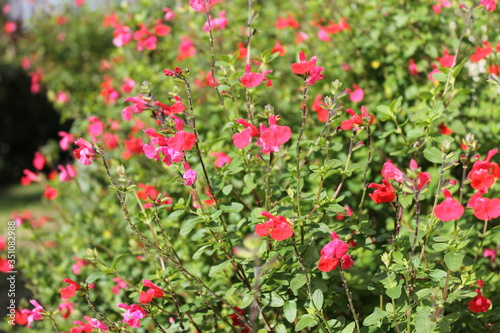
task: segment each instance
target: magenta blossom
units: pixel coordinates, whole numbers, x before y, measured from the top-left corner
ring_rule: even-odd
[[[202,29],[207,32],[211,29],[214,30],[223,30],[227,27],[228,21],[226,17],[225,18],[226,11],[224,10],[219,13],[219,17],[214,19],[210,16],[210,20],[205,23]]]
[[[74,143],[80,147],[76,149],[73,152],[75,158],[79,160],[81,164],[86,165],[90,165],[95,154],[95,150],[93,148],[92,144],[91,144],[83,138],[80,138]]]
[[[464,212],[464,207],[455,199],[453,199],[451,194],[448,189],[443,189],[443,193],[445,197],[445,200],[439,204],[435,206],[434,211],[435,216],[439,219],[446,222],[447,221],[456,220],[460,218]]]
[[[341,266],[344,269],[348,269],[352,267],[353,263],[351,256],[346,254],[350,246],[347,243],[339,239],[338,235],[334,232],[331,233],[332,240],[326,245],[321,249],[320,255],[320,260],[318,264],[318,269],[324,272],[328,272],[337,268],[338,264],[342,261]]]
[[[192,170],[187,162],[184,161],[183,164],[186,171],[183,175],[183,177],[185,181],[184,185],[186,186],[190,186],[194,184],[194,183],[197,179],[197,175],[196,171]]]
[[[22,314],[28,314],[28,322],[27,327],[31,327],[33,321],[39,321],[43,319],[42,314],[44,311],[43,307],[35,300],[30,300],[30,302],[35,308],[32,310],[24,309],[22,310]]]
[[[271,70],[268,70],[263,73],[255,73],[251,72],[251,68],[250,64],[246,64],[246,73],[242,76],[240,80],[243,85],[247,88],[251,88],[255,87],[259,85],[264,81],[262,80],[269,80],[264,76],[272,72]]]
[[[146,318],[147,314],[147,313],[141,306],[137,304],[127,305],[123,303],[121,303],[117,306],[126,309],[126,312],[124,313],[124,317],[123,321],[129,325],[130,326],[136,328],[140,327],[140,319]]]

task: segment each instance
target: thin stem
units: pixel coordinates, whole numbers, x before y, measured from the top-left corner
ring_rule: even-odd
[[[359,317],[355,309],[352,297],[352,293],[350,292],[344,272],[341,266],[340,269],[340,274],[342,278],[343,284],[349,303],[349,308],[354,318],[355,323],[356,327],[356,331],[359,333],[361,332],[360,328]]]
[[[215,83],[215,59],[214,42],[212,29],[210,17],[209,5],[209,1],[205,0],[207,10],[205,14],[208,26],[209,40],[211,55],[211,60],[210,64],[211,68],[212,79],[214,83],[214,88],[217,94],[220,107],[221,107],[228,120],[229,116],[226,109],[223,98],[216,84]]]
[[[301,214],[300,208],[301,196],[301,189],[300,185],[301,175],[300,171],[301,169],[299,161],[302,151],[300,146],[302,137],[304,132],[305,128],[306,119],[308,111],[307,104],[307,96],[308,90],[307,85],[304,78],[303,90],[303,94],[301,112],[301,126],[300,131],[297,138],[296,149],[296,202],[295,202],[297,213],[297,217],[300,218]],[[304,228],[305,220],[302,220],[300,227],[301,242],[302,246],[304,244],[305,234]]]

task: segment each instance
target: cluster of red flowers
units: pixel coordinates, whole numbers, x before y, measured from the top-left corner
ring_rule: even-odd
[[[353,265],[353,261],[350,255],[346,254],[349,248],[349,244],[341,240],[335,231],[331,233],[332,240],[326,245],[321,249],[320,255],[320,259],[318,265],[318,269],[324,272],[328,272],[337,268],[340,262],[342,269],[350,269]]]

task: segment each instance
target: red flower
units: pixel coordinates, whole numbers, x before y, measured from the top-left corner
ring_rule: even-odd
[[[291,65],[291,69],[295,74],[299,75],[304,74],[308,74],[312,69],[316,67],[316,58],[315,56],[311,58],[312,59],[308,61],[307,62],[305,53],[303,51],[299,51],[299,63],[295,63]]]
[[[259,130],[255,126],[251,124],[247,121],[243,119],[237,119],[236,122],[245,126],[245,129],[240,133],[236,133],[232,136],[233,142],[238,149],[242,149],[246,147],[251,142],[251,138],[259,136]]]
[[[480,4],[485,6],[488,11],[493,12],[495,9],[496,11],[496,0],[481,0]]]
[[[192,57],[196,54],[196,50],[194,44],[194,42],[186,36],[182,36],[182,41],[179,46],[178,51],[179,53],[177,59],[178,61],[182,61],[183,59]]]
[[[52,200],[56,198],[58,196],[58,192],[57,189],[53,188],[49,187],[51,186],[46,185],[44,193],[44,197],[48,199],[48,200]]]
[[[471,56],[471,61],[476,63],[483,59],[484,59],[492,52],[492,48],[488,42],[489,41],[483,41],[483,44],[486,46],[482,48],[478,46],[477,48],[476,46],[476,52],[472,55]]]
[[[131,102],[133,103],[133,105],[125,107],[122,111],[122,116],[125,121],[130,121],[133,113],[142,113],[146,108],[147,110],[147,101],[144,100],[139,96],[135,97],[128,97],[124,98],[124,101]]]
[[[269,80],[264,76],[272,72],[273,71],[269,70],[268,70],[263,73],[255,73],[251,72],[251,68],[250,64],[246,64],[246,72],[240,79],[241,83],[247,88],[251,88],[255,87],[259,85],[264,81],[262,80]]]
[[[369,117],[368,124],[372,124],[374,117],[373,115],[367,113],[367,110],[365,106],[361,106],[361,115],[356,114],[351,108],[346,109],[347,114],[348,113],[352,116],[351,118],[342,122],[341,127],[344,130],[348,130],[352,129],[355,124],[359,125],[363,125],[363,118]]]
[[[68,278],[66,278],[62,281],[69,284],[68,286],[62,289],[61,290],[61,295],[63,299],[68,299],[74,296],[79,289],[80,291],[80,285],[76,282]]]
[[[148,313],[140,306],[136,304],[129,305],[122,303],[121,303],[117,306],[126,309],[126,312],[124,313],[124,317],[123,321],[129,325],[131,327],[138,328],[140,325],[140,319],[142,319],[146,317]]]
[[[441,134],[446,135],[450,135],[454,132],[443,123],[441,123],[438,127],[440,131]]]
[[[491,187],[494,183],[496,179],[500,179],[500,168],[496,162],[489,162],[493,156],[498,153],[498,149],[490,150],[484,160],[476,161],[472,167],[468,177],[471,182],[471,187],[475,189],[480,191],[485,190]]]
[[[209,0],[208,3],[208,8],[206,3],[205,0],[189,0],[189,3],[192,9],[193,8],[195,11],[200,12],[205,12],[208,10],[210,10],[211,6],[221,1],[222,0]]]
[[[275,23],[275,27],[278,29],[284,29],[288,27],[295,29],[299,28],[300,25],[299,22],[294,19],[293,15],[290,14],[287,18],[282,18],[280,15]]]
[[[318,265],[318,269],[324,272],[328,272],[332,270],[336,269],[342,259],[341,267],[344,269],[348,269],[353,266],[353,262],[350,255],[346,255],[350,245],[339,239],[338,235],[334,232],[331,233],[332,240],[327,244],[323,247],[320,253],[320,259]]]
[[[490,307],[491,305],[491,301],[483,296],[480,290],[476,288],[475,293],[476,291],[477,295],[474,299],[468,302],[469,309],[473,312],[478,313],[482,312],[486,312]]]
[[[454,55],[449,55],[448,51],[449,50],[445,49],[442,57],[438,58],[435,59],[438,60],[441,66],[441,67],[448,68],[452,67],[454,62]]]
[[[222,167],[227,164],[229,164],[232,160],[233,159],[226,154],[227,153],[221,152],[215,152],[211,155],[217,158],[215,164],[218,167]]]
[[[279,40],[276,40],[275,44],[271,51],[271,53],[275,53],[278,52],[280,57],[286,54],[286,52],[284,48],[281,44]]]
[[[284,216],[274,216],[268,212],[264,211],[260,215],[267,217],[269,220],[261,224],[257,224],[255,227],[255,231],[257,235],[263,237],[269,235],[275,240],[283,240],[287,239],[293,235],[293,229],[291,225]]]
[[[146,279],[142,281],[144,286],[150,288],[145,292],[140,292],[139,298],[139,302],[145,304],[151,302],[153,298],[159,298],[164,296],[165,295],[162,289],[158,286],[154,284],[149,280]]]
[[[439,204],[435,206],[434,211],[435,216],[439,219],[446,222],[447,221],[456,220],[460,218],[464,212],[464,207],[455,199],[453,199],[451,194],[448,189],[443,189],[443,193],[446,199]]]
[[[321,100],[322,100],[322,95],[316,95],[315,99],[312,106],[312,110],[316,112],[318,117],[318,120],[322,122],[326,122],[328,119],[328,111],[326,108],[325,110],[326,106]]]
[[[486,198],[481,197],[485,193],[485,189],[484,191],[479,191],[470,198],[468,205],[474,209],[474,214],[478,219],[486,221],[500,216],[500,199],[496,198],[492,199]]]
[[[373,201],[378,204],[388,202],[392,202],[396,197],[393,186],[390,184],[388,180],[384,179],[383,179],[381,184],[372,183],[368,185],[368,188],[377,188],[374,192],[369,194]]]

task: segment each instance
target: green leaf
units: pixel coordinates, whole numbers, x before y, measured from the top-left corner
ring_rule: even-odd
[[[199,218],[191,218],[193,219],[188,219],[184,221],[179,232],[181,236],[187,235],[195,226],[200,220]]]
[[[312,316],[308,314],[304,314],[298,322],[295,328],[295,331],[299,331],[305,328],[313,327],[317,325],[317,321],[316,321],[315,317]]]
[[[274,327],[274,332],[279,333],[287,333],[286,325],[285,327],[283,324],[279,324]],[[267,330],[266,331],[267,333]]]
[[[227,196],[231,191],[232,191],[233,187],[232,185],[227,185],[222,189],[222,193]]]
[[[243,211],[244,206],[243,204],[235,202],[231,203],[231,206],[225,205],[221,205],[221,210],[225,212],[232,213],[239,213],[242,209]]]
[[[92,283],[99,279],[100,278],[105,275],[103,272],[93,272],[86,278],[85,282],[88,283]]]
[[[289,301],[285,303],[283,307],[284,315],[288,322],[292,323],[295,321],[297,313],[297,307],[296,302],[293,302]]]
[[[434,163],[442,163],[442,152],[437,148],[433,146],[428,146],[423,152],[424,156],[429,162]]]
[[[446,82],[448,78],[448,75],[447,75],[443,73],[439,72],[440,73],[436,73],[431,76],[435,79],[433,80],[435,80],[439,82]]]
[[[415,323],[415,333],[423,333],[434,332],[433,327],[434,329],[434,323],[431,319],[431,313],[429,309],[425,308],[421,308],[417,309],[417,315]]]
[[[401,295],[401,286],[395,286],[397,287],[388,288],[386,291],[387,296],[388,296],[393,299],[398,299]]]
[[[355,324],[355,322],[352,322],[346,326],[342,331],[341,333],[350,333],[354,332]]]
[[[211,267],[209,273],[209,277],[213,277],[220,272],[226,269],[227,268],[231,267],[231,264],[229,260],[228,260],[216,265]]]
[[[285,303],[282,297],[275,292],[274,291],[269,294],[267,294],[264,296],[263,303],[266,305],[273,307],[282,307]]]
[[[252,304],[253,300],[254,300],[253,293],[248,293],[244,295],[240,305],[239,307],[243,309],[247,307],[251,304]]]
[[[200,248],[193,254],[192,259],[196,260],[200,258],[200,257],[204,252],[207,247],[212,246],[209,244],[207,245],[205,245]]]
[[[419,94],[419,98],[422,99],[426,100],[428,99],[432,99],[434,97],[432,93],[429,91],[421,91]]]
[[[379,308],[375,308],[374,311],[374,312],[364,319],[363,324],[365,326],[372,326],[376,325],[379,321],[388,316],[388,313],[384,311]]]
[[[455,272],[459,270],[462,264],[464,257],[464,255],[460,253],[446,253],[444,256],[444,260],[446,264],[446,265],[450,271]]]
[[[321,310],[321,309],[323,305],[324,298],[323,293],[320,289],[316,289],[312,296],[312,298],[313,302],[317,310]]]
[[[290,282],[290,287],[294,292],[296,291],[306,284],[306,278],[304,274],[297,274]]]

